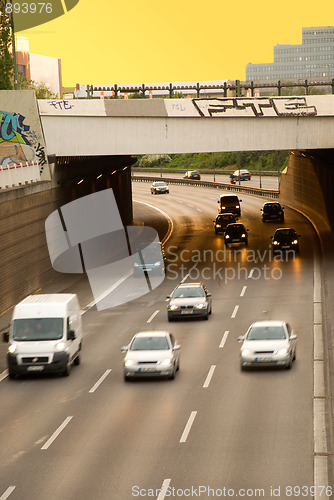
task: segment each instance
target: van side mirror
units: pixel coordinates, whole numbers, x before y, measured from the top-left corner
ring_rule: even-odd
[[[69,330],[67,333],[67,340],[69,340],[74,341],[76,338],[75,332],[73,330]]]
[[[4,332],[3,335],[3,342],[4,342],[8,343],[9,341],[9,332]]]

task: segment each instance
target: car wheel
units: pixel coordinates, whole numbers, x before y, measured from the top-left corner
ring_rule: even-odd
[[[289,362],[286,367],[289,371],[291,369],[293,360],[293,356],[291,354]]]
[[[176,371],[179,371],[180,369],[180,361],[178,360]]]
[[[263,216],[262,221],[265,222],[266,222],[266,220]]]
[[[127,382],[131,379],[126,375],[124,375],[124,378],[123,376],[125,382]]]
[[[13,379],[11,380],[15,379],[16,375],[14,371],[9,370],[8,375],[9,379]]]
[[[209,314],[207,313],[204,317],[203,315],[203,320],[208,320]]]
[[[75,359],[73,363],[73,364],[77,366],[80,365],[81,359],[80,360],[80,355],[78,354]]]
[[[173,321],[173,318],[169,316],[168,317],[168,321],[171,322]]]
[[[71,363],[69,358],[68,361],[66,365],[66,367],[63,373],[64,376],[67,377],[70,375],[71,369]]]

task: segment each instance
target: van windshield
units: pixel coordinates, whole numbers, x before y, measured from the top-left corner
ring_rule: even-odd
[[[220,197],[220,200],[221,204],[236,203],[238,203],[238,197],[234,196],[227,196],[229,195]]]
[[[29,341],[52,340],[60,340],[63,336],[64,321],[63,318],[44,318],[40,319],[30,318],[28,319],[17,319],[13,321],[13,340],[18,341]]]

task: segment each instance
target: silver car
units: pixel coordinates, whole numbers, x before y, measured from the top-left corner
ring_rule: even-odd
[[[151,194],[167,193],[168,194],[169,192],[169,188],[166,182],[160,181],[156,181],[152,183],[151,188]]]
[[[297,335],[294,334],[289,324],[284,321],[259,321],[252,324],[245,335],[238,338],[238,342],[243,342],[240,353],[241,361],[241,369],[251,366],[284,366],[290,370],[293,361],[296,359],[296,343]]]
[[[136,334],[132,339],[129,345],[122,347],[121,351],[126,353],[124,360],[124,380],[134,377],[157,376],[162,376],[174,379],[176,371],[178,371],[180,366],[180,345],[178,345],[173,334],[167,331],[144,331]]]
[[[169,303],[167,307],[167,313],[169,322],[175,319],[187,317],[201,317],[205,320],[208,320],[208,315],[212,313],[212,302],[211,295],[203,283],[199,282],[200,283],[181,283],[175,288],[170,296],[166,296]]]

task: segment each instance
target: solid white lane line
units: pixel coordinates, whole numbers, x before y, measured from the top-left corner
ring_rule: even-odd
[[[104,380],[109,374],[112,370],[110,369],[108,369],[100,378],[95,384],[89,391],[89,393],[94,393],[95,391]]]
[[[232,313],[231,318],[235,318],[239,308],[239,305],[236,305]]]
[[[15,488],[15,486],[11,486],[7,488],[7,489],[0,498],[0,500],[6,500],[14,490]]]
[[[8,369],[5,369],[0,375],[0,382],[5,379],[8,375]],[[1,500],[1,496],[0,499]]]
[[[246,291],[247,287],[248,286],[243,286],[242,290],[240,294],[240,297],[243,297]]]
[[[53,434],[49,439],[41,448],[43,450],[45,450],[49,448],[49,447],[58,436],[64,429],[68,424],[73,417],[74,416],[68,416],[64,421]]]
[[[182,435],[180,441],[180,443],[186,442],[188,435],[197,413],[197,411],[192,411],[189,418]]]
[[[160,493],[159,494],[157,498],[157,500],[164,500],[165,497],[169,487],[171,480],[172,479],[165,479],[163,482]]]
[[[189,276],[189,272],[188,275],[187,273],[181,281],[181,283],[184,283]]]
[[[156,310],[150,317],[147,321],[147,323],[150,323],[159,312],[161,310]]]
[[[207,388],[208,387],[210,383],[214,372],[216,367],[216,365],[212,365],[210,369],[206,379],[203,385],[203,388]]]
[[[219,347],[219,348],[223,348],[227,339],[229,332],[230,331],[225,331],[220,344]]]

